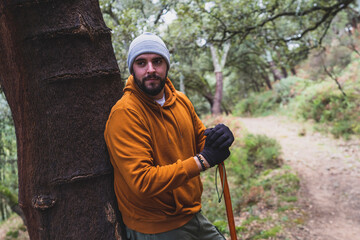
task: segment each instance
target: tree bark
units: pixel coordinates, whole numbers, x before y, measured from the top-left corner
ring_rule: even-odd
[[[282,76],[283,78],[287,78],[288,76],[288,74],[286,68],[282,66],[281,68]]]
[[[209,93],[204,93],[203,96],[208,102],[210,106],[211,109],[213,105],[213,95]]]
[[[212,110],[211,110],[213,115],[220,115],[221,113],[221,106],[223,87],[223,74],[222,72],[226,62],[227,55],[230,49],[230,42],[226,42],[222,47],[222,52],[221,56],[218,56],[217,50],[214,45],[210,44],[209,45],[211,53],[214,69],[215,74],[216,84],[215,94],[213,100]]]
[[[262,73],[261,75],[264,80],[264,81],[266,85],[269,90],[273,89],[272,86],[269,76],[265,73]]]
[[[216,86],[214,98],[212,108],[212,114],[215,115],[220,115],[221,113],[221,105],[223,89],[223,76],[222,72],[215,72],[216,82]]]
[[[274,82],[279,81],[283,78],[282,74],[281,73],[277,68],[274,62],[272,61],[269,62],[271,72],[272,72],[274,78]]]
[[[0,5],[0,80],[12,113],[16,131],[18,154],[19,190],[19,204],[25,214],[30,239],[121,239],[119,224],[120,220],[114,193],[112,171],[103,137],[103,131],[111,107],[121,96],[122,83],[112,47],[110,31],[104,23],[97,0],[1,0]]]

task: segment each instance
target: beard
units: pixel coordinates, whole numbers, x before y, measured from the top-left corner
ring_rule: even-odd
[[[133,74],[135,81],[139,88],[145,93],[151,96],[155,96],[159,94],[161,92],[165,85],[166,77],[165,75],[165,78],[161,78],[161,77],[156,75],[156,74],[149,75],[145,77],[141,80],[136,77],[135,74]],[[146,81],[150,79],[155,79],[160,80],[160,84],[153,86],[147,87],[145,84]]]

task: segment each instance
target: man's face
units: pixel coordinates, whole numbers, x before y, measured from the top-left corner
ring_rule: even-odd
[[[157,54],[149,53],[138,55],[133,64],[133,75],[135,80],[137,84],[143,91],[154,99],[158,99],[162,98],[163,94],[164,88],[167,72],[167,66],[166,62],[163,57]]]

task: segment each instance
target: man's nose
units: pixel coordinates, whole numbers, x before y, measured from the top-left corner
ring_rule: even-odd
[[[148,65],[148,70],[147,68],[148,73],[150,73],[155,72],[155,68],[152,62],[149,62]]]

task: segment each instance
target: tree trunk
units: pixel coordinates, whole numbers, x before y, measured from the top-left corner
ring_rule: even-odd
[[[255,79],[251,76],[250,80],[253,84],[251,85],[251,89],[252,88],[254,92],[260,92],[260,88],[259,83],[255,80],[257,79]]]
[[[204,96],[203,97],[207,100],[209,104],[211,109],[212,109],[214,99],[213,98],[213,97],[211,93],[206,93],[202,95]]]
[[[270,62],[269,63],[271,72],[272,72],[274,78],[274,82],[277,81],[281,80],[283,77],[281,73],[277,68],[274,62],[272,61]]]
[[[286,68],[282,66],[281,69],[282,74],[283,78],[287,78],[288,76],[288,74]]]
[[[179,88],[180,86],[180,91],[185,94],[186,94],[185,90],[185,86],[184,79],[185,78],[183,74],[181,72],[180,75],[180,84]]]
[[[221,113],[221,106],[223,87],[223,76],[222,72],[215,72],[216,82],[216,88],[213,102],[212,109],[212,114],[216,115],[220,115]]]
[[[273,89],[271,83],[269,76],[266,74],[261,74],[262,78],[263,78],[266,85],[269,90]]]
[[[1,0],[0,5],[0,80],[8,102],[12,111],[16,131],[18,154],[19,189],[19,204],[25,214],[30,239],[120,239],[119,215],[113,189],[112,168],[110,164],[103,136],[104,127],[111,107],[121,96],[122,83],[112,47],[110,30],[105,26],[97,0]]]
[[[358,31],[359,33],[360,29],[360,16],[358,15],[356,16],[351,19],[352,33],[355,33],[353,32]],[[358,37],[359,39],[359,36]]]
[[[216,86],[215,93],[213,100],[212,110],[211,110],[213,115],[220,115],[221,113],[221,106],[223,87],[223,69],[225,65],[227,56],[230,49],[230,42],[226,42],[220,47],[222,47],[221,51],[221,55],[219,56],[218,52],[215,46],[211,44],[209,44],[210,49],[214,68],[216,82]]]
[[[6,219],[5,210],[4,205],[5,207],[5,205],[2,199],[0,199],[0,205],[1,219],[0,220],[3,221]]]
[[[27,223],[24,213],[18,204],[16,205],[11,206],[11,210],[19,216],[20,216],[21,220],[22,219],[25,226],[27,225]]]

